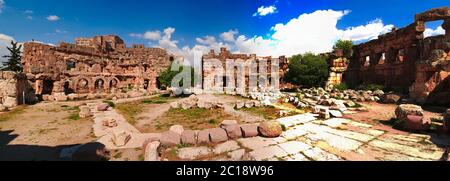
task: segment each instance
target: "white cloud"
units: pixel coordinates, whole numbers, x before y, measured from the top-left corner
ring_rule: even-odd
[[[56,29],[55,32],[59,34],[64,34],[69,33],[65,30]]]
[[[31,10],[25,10],[24,13],[27,14],[32,14],[35,13]]]
[[[383,20],[377,19],[373,21],[368,23],[367,25],[363,25],[346,29],[343,33],[343,37],[341,38],[355,41],[368,40],[377,39],[378,35],[387,33],[391,31],[394,27],[393,25],[387,25],[385,26],[382,21]]]
[[[47,17],[47,20],[52,21],[57,21],[61,18],[55,15],[51,15]]]
[[[267,6],[269,7],[262,6],[257,9],[257,13],[256,11],[253,15],[254,17],[257,16],[265,16],[271,14],[276,13],[277,8],[273,5],[271,6]]]
[[[10,46],[10,42],[13,41],[15,41],[13,37],[3,34],[0,33],[0,63],[4,61],[5,60],[7,59],[3,58],[4,55],[8,55],[9,51],[7,49],[8,46]]]
[[[194,55],[200,56],[213,48],[217,53],[221,47],[225,47],[235,53],[256,54],[260,56],[278,56],[282,55],[291,56],[296,54],[308,52],[321,53],[331,51],[335,42],[340,39],[349,39],[355,41],[361,41],[370,40],[376,38],[381,34],[385,33],[392,29],[393,25],[384,25],[382,21],[378,19],[368,22],[367,24],[343,29],[337,28],[337,23],[346,15],[350,13],[350,11],[319,10],[312,13],[306,13],[292,19],[286,23],[280,23],[273,26],[270,30],[272,34],[267,37],[259,36],[248,37],[244,35],[239,35],[238,30],[229,30],[218,35],[219,38],[210,35],[196,38],[196,44],[189,46],[178,47],[178,41],[172,38],[176,28],[166,28],[163,32],[162,38],[158,41],[157,46],[167,49],[170,52],[183,57],[191,62],[194,60]],[[131,36],[137,36],[140,34],[135,34]],[[195,57],[198,62],[199,57]]]
[[[424,33],[424,37],[428,37],[432,36],[441,35],[445,34],[445,30],[441,27],[443,26],[440,26],[435,29],[426,28],[426,29]]]
[[[29,20],[33,20],[33,18],[34,17],[30,16],[25,17]]]
[[[161,39],[161,32],[159,31],[148,31],[143,34],[131,33],[130,36],[133,37],[138,38],[142,38],[147,40],[156,41]]]
[[[3,9],[5,4],[4,0],[0,0],[0,12],[1,14]]]
[[[220,36],[224,41],[229,42],[234,42],[235,40],[235,35],[237,35],[239,33],[238,30],[230,30],[226,32],[223,32]]]

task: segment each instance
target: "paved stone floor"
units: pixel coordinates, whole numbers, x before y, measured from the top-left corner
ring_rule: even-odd
[[[443,154],[444,150],[438,146],[448,146],[450,143],[450,138],[447,136],[413,134],[405,135],[392,134],[381,130],[374,129],[372,125],[357,122],[345,119],[334,118],[327,120],[318,120],[314,114],[304,114],[285,118],[277,120],[287,128],[280,138],[265,138],[259,137],[247,138],[243,138],[226,142],[210,148],[206,147],[196,147],[182,148],[178,150],[178,157],[187,160],[230,160],[259,160],[280,161],[284,160],[289,161],[331,161],[354,160],[409,161],[417,160],[422,161],[427,161],[439,160]]]

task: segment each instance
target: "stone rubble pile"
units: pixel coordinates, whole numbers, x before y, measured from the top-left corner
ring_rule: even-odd
[[[283,95],[280,91],[271,87],[267,88],[263,88],[265,87],[259,89],[255,88],[247,94],[249,95],[244,97],[252,98],[251,99],[260,101],[263,106],[268,106],[278,102],[279,98],[281,98]]]
[[[406,128],[412,131],[416,131],[425,130],[429,129],[431,124],[431,120],[427,119],[424,119],[424,112],[422,108],[420,106],[411,104],[402,104],[397,107],[395,111],[395,114],[398,120],[399,119],[406,127]]]
[[[181,109],[179,108],[186,110],[194,108],[210,109],[223,108],[224,108],[224,104],[216,101],[208,101],[199,99],[196,95],[191,95],[191,96],[185,99],[179,101],[171,102],[170,104],[171,108],[176,109]]]
[[[220,127],[216,128],[201,130],[184,130],[183,126],[179,125],[175,125],[170,128],[169,131],[163,132],[159,138],[153,138],[146,141],[143,146],[145,154],[146,161],[159,161],[159,156],[155,156],[155,152],[161,147],[168,148],[182,144],[183,145],[202,145],[222,143],[231,140],[235,140],[241,138],[247,138],[260,136],[265,137],[272,138],[280,136],[283,130],[281,124],[277,121],[270,121],[257,124],[245,124],[241,125],[235,120],[224,120],[220,125]],[[152,146],[147,145],[152,143]]]

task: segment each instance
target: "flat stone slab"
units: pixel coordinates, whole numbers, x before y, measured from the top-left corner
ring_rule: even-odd
[[[208,147],[203,146],[201,147],[190,147],[182,148],[178,149],[178,154],[177,154],[179,158],[187,160],[193,160],[201,156],[205,156],[206,155],[211,154],[211,153]]]
[[[359,147],[363,145],[363,143],[361,142],[340,136],[335,135],[325,132],[320,132],[318,133],[310,134],[306,136],[308,138],[314,141],[323,141],[327,143],[330,146],[339,150],[344,151],[354,151],[358,149]]]
[[[277,142],[272,139],[265,138],[261,137],[253,137],[251,138],[243,138],[236,140],[244,147],[253,150],[272,145],[277,144]]]
[[[304,151],[312,148],[312,147],[302,142],[298,141],[290,141],[288,142],[279,144],[278,146],[284,150],[286,152],[291,155],[293,155]]]
[[[335,128],[336,128],[344,124],[346,124],[350,122],[350,120],[339,118],[331,118],[333,119],[329,119],[323,122],[323,124],[324,124],[330,127]]]
[[[288,155],[287,152],[286,152],[278,146],[274,145],[275,146],[272,146],[260,148],[249,153],[250,157],[255,160],[257,161],[261,161],[270,159],[275,158],[280,158],[284,157]]]
[[[285,157],[284,160],[289,161],[311,161],[302,154],[300,153],[296,153],[298,154],[293,154],[295,155]]]
[[[288,130],[282,133],[281,137],[285,138],[287,140],[293,140],[299,137],[303,136],[307,134],[307,132],[299,129],[292,129]]]
[[[216,154],[219,154],[235,150],[239,149],[240,147],[236,141],[232,140],[216,145],[214,149],[213,148],[213,152]]]
[[[314,115],[315,114],[305,113],[307,114],[302,114],[294,116],[286,117],[277,119],[278,122],[286,127],[291,127],[299,124],[303,124],[317,119]]]
[[[375,147],[380,148],[384,150],[394,152],[398,152],[408,156],[417,157],[429,160],[439,160],[443,153],[443,151],[438,151],[428,152],[419,148],[407,146],[399,144],[377,140],[376,140],[369,142],[369,145]]]
[[[228,158],[229,156],[231,160],[234,161],[239,161],[243,159],[245,155],[245,149],[239,149],[228,153]]]
[[[305,151],[304,152],[304,153],[307,157],[312,159],[316,161],[340,161],[341,159],[335,155],[334,155],[323,150],[319,148],[316,147]]]

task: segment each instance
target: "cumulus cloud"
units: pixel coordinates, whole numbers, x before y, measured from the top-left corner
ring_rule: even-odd
[[[426,29],[424,33],[424,37],[428,37],[432,36],[441,35],[445,34],[445,30],[441,27],[443,26],[440,26],[435,29],[426,28]]]
[[[277,9],[274,5],[270,6],[267,7],[263,6],[262,6],[257,9],[257,13],[256,11],[253,15],[253,17],[260,16],[265,16],[267,15],[276,13]]]
[[[356,41],[364,41],[377,38],[379,35],[390,31],[394,25],[385,25],[379,18],[362,25],[341,29],[337,28],[337,23],[346,15],[351,11],[319,10],[314,12],[302,14],[285,23],[276,24],[269,30],[271,33],[268,37],[258,36],[249,37],[239,34],[238,30],[230,30],[222,33],[217,36],[208,35],[203,37],[196,38],[196,43],[192,46],[186,46],[180,47],[177,40],[172,39],[175,32],[175,28],[166,28],[158,42],[157,46],[167,49],[170,52],[183,57],[191,62],[198,61],[202,54],[206,53],[213,48],[217,53],[221,47],[225,47],[235,53],[256,54],[260,56],[278,56],[282,55],[291,56],[296,54],[308,52],[321,53],[331,51],[335,42],[340,39],[346,39]]]
[[[3,9],[5,4],[4,0],[0,0],[0,12],[1,14]]]
[[[15,41],[13,37],[3,34],[0,33],[0,62],[2,62],[6,60],[7,59],[3,58],[4,55],[8,55],[9,51],[7,49],[8,46],[10,46],[10,42],[13,41]]]
[[[220,36],[224,41],[229,42],[234,42],[235,40],[235,35],[237,35],[239,33],[238,30],[230,30],[226,32],[223,32]]]
[[[142,38],[148,40],[154,41],[162,39],[161,38],[161,32],[159,31],[148,31],[143,34],[131,33],[130,35],[131,37]]]
[[[57,21],[61,18],[56,15],[51,15],[47,17],[47,20],[52,21]]]

